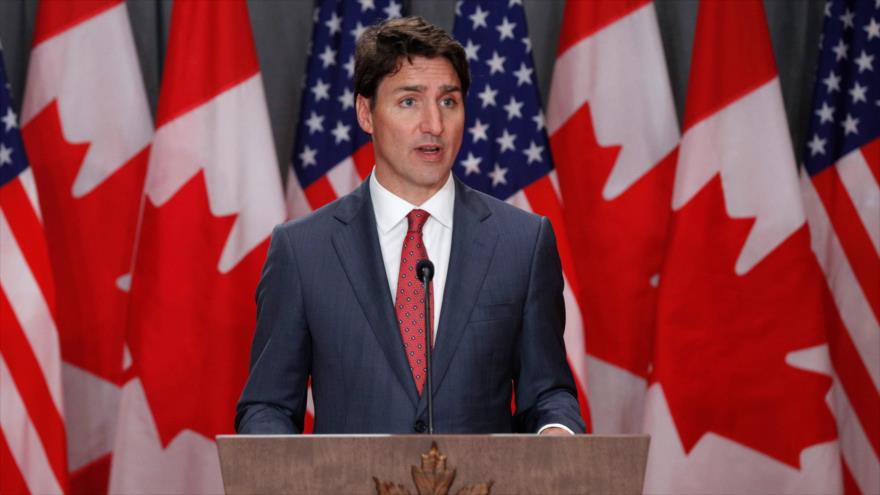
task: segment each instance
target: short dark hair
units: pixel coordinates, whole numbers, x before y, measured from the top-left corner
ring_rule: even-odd
[[[363,33],[357,44],[355,51],[354,92],[370,99],[372,104],[378,86],[385,77],[397,73],[400,69],[404,58],[411,63],[413,58],[418,56],[429,58],[444,57],[450,62],[460,80],[462,94],[466,96],[470,83],[470,75],[465,50],[455,39],[442,29],[428,22],[422,17],[415,16],[387,20],[369,27]]]

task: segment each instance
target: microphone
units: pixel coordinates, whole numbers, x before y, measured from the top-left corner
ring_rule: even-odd
[[[433,334],[431,312],[429,286],[434,274],[434,265],[429,259],[422,259],[417,262],[416,269],[418,278],[422,281],[424,290],[424,307],[425,333],[426,357],[426,377],[427,399],[428,423],[428,433],[433,435],[433,397],[432,374],[432,350]]]
[[[417,262],[416,270],[420,279],[425,283],[431,282],[434,274],[434,265],[430,260],[426,259],[422,259]]]

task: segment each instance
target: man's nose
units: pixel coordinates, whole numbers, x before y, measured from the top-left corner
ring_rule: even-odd
[[[439,136],[443,131],[443,118],[441,110],[437,105],[427,105],[421,115],[420,130],[423,133]]]

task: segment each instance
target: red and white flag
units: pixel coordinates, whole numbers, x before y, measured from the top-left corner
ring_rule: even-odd
[[[671,190],[679,131],[653,2],[644,0],[622,2],[568,2],[565,10],[547,113],[547,123],[564,209],[564,217],[575,268],[576,296],[583,313],[586,344],[587,391],[594,433],[640,432],[645,393],[650,366],[658,281],[670,210]]]
[[[32,170],[27,162],[18,124],[18,117],[13,107],[0,46],[0,494],[69,494],[59,338],[56,323],[55,291]]]
[[[702,2],[699,6],[684,125],[675,178],[669,241],[660,281],[653,365],[646,404],[645,430],[653,436],[644,491],[659,493],[837,493],[841,491],[840,455],[830,401],[832,381],[823,310],[823,274],[812,251],[766,18],[761,0],[730,2]]]
[[[61,344],[71,486],[72,492],[99,493],[106,491],[121,386],[130,361],[124,348],[128,279],[149,143],[152,137],[152,122],[125,4],[118,0],[80,2],[43,2],[39,4],[22,114],[23,136],[30,156],[40,200],[52,269],[57,287],[57,320]]]
[[[136,376],[124,387],[110,487],[111,492],[170,493],[204,493],[223,492],[214,439],[216,434],[232,433],[235,404],[246,379],[255,315],[254,295],[273,226],[285,220],[284,200],[260,72],[245,0],[218,2],[204,0],[174,3],[157,118],[157,128],[149,159],[144,206],[136,249],[132,282],[128,339]]]

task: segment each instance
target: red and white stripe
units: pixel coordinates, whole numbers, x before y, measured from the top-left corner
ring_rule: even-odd
[[[54,289],[31,171],[27,170],[0,190],[0,389],[2,393],[0,410],[0,493],[68,493],[67,462],[59,339],[54,319]]]
[[[840,438],[840,446],[844,464],[844,480],[847,493],[880,493],[880,406],[880,264],[880,138],[844,156],[836,165],[829,167],[812,178],[805,174],[801,178],[801,187],[814,250],[827,280],[833,302],[828,309],[828,338],[835,375],[833,402]]]

